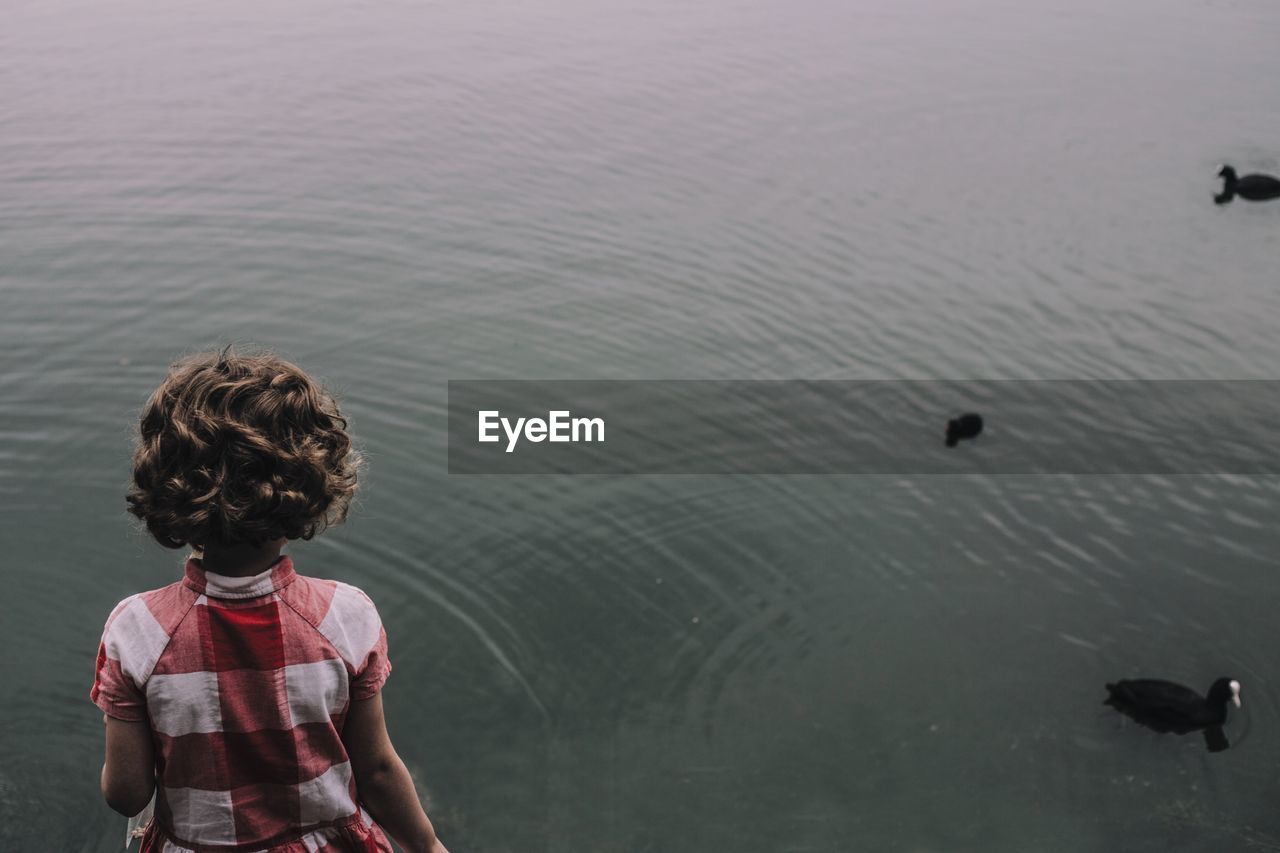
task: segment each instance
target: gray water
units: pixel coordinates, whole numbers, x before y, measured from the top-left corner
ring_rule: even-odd
[[[1280,8],[1268,0],[787,0],[310,3],[9,1],[0,24],[0,503],[3,538],[0,849],[109,852],[124,830],[97,793],[102,722],[87,697],[101,622],[120,597],[176,579],[183,554],[152,545],[123,512],[131,429],[139,407],[177,354],[234,340],[270,345],[323,378],[341,398],[371,465],[350,524],[290,548],[300,571],[358,583],[379,603],[395,669],[384,693],[391,732],[452,851],[1017,851],[1280,850],[1280,621],[1274,617],[1277,480],[1250,476],[820,476],[448,477],[445,464],[447,379],[1196,379],[1280,377],[1279,205],[1212,205],[1219,162],[1245,170],[1280,170]],[[1228,724],[1233,749],[1210,756],[1200,741],[1142,731],[1100,705],[1105,680],[1151,674],[1203,686],[1224,673],[1244,682],[1245,709]]]

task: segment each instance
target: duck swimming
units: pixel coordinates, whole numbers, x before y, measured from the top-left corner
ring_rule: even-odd
[[[1202,729],[1211,752],[1228,748],[1221,726],[1226,722],[1228,702],[1241,708],[1240,681],[1227,677],[1221,677],[1212,684],[1206,696],[1199,695],[1195,690],[1173,682],[1154,679],[1123,680],[1105,685],[1109,695],[1104,704],[1111,706],[1143,725],[1156,731],[1183,734]]]
[[[1259,201],[1280,198],[1280,178],[1265,174],[1257,173],[1239,176],[1231,165],[1224,165],[1218,174],[1224,181],[1223,191],[1214,197],[1215,202],[1221,205],[1229,202],[1236,196],[1252,201]]]
[[[947,447],[955,447],[959,440],[976,438],[982,432],[984,424],[982,417],[974,413],[966,413],[948,422],[945,438]]]

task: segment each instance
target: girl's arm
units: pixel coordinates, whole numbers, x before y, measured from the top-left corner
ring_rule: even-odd
[[[381,694],[376,692],[371,698],[351,701],[342,735],[351,763],[360,798],[377,823],[389,832],[394,840],[409,853],[449,853],[436,836],[432,825],[421,805],[408,770],[392,746],[385,724]]]
[[[147,720],[127,721],[103,715],[106,729],[106,757],[100,780],[102,794],[110,807],[127,817],[133,817],[143,810],[151,799],[155,788],[153,742]]]

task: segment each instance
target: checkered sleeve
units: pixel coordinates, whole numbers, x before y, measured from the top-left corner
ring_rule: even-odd
[[[391,671],[385,631],[375,605],[362,590],[345,583],[337,583],[329,610],[319,630],[332,641],[349,668],[350,676],[350,696],[352,700],[369,699],[380,690]]]
[[[134,595],[120,602],[108,617],[98,648],[94,681],[89,698],[110,717],[137,722],[146,718],[145,684],[168,640],[167,635],[150,611],[142,595]]]
[[[369,652],[351,684],[351,697],[358,700],[370,698],[380,690],[390,673],[391,665],[388,657],[387,640],[384,628],[379,622],[378,639]]]

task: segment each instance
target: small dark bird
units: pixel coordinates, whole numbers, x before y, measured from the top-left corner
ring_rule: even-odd
[[[980,415],[972,413],[966,413],[948,422],[946,433],[946,447],[955,447],[960,440],[976,438],[982,432],[984,423]]]
[[[1151,679],[1123,680],[1105,685],[1110,696],[1103,702],[1156,732],[1184,734],[1203,729],[1210,751],[1220,751],[1229,747],[1221,726],[1226,722],[1228,702],[1241,707],[1239,681],[1223,676],[1212,684],[1206,696],[1201,696],[1193,689],[1173,682]]]
[[[1259,201],[1280,198],[1280,178],[1265,174],[1256,173],[1238,177],[1234,168],[1229,165],[1224,165],[1218,174],[1224,181],[1223,191],[1214,197],[1215,202],[1221,205],[1229,202],[1236,196],[1252,201]]]

